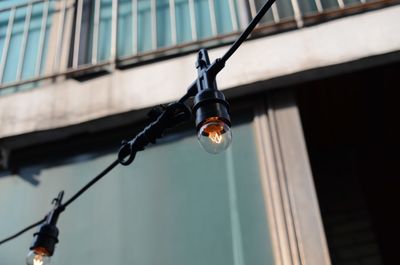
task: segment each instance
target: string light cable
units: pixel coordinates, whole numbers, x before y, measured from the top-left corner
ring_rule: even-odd
[[[13,235],[10,236],[0,241],[0,245],[17,237],[28,231],[33,228],[43,223],[46,219],[47,218],[44,218],[30,225],[18,232]]]
[[[55,245],[58,241],[58,230],[55,225],[61,212],[103,177],[120,164],[126,166],[132,163],[138,151],[144,150],[147,145],[151,143],[155,144],[157,139],[162,137],[164,131],[189,120],[193,114],[195,118],[199,141],[205,150],[211,153],[218,153],[226,149],[230,143],[231,139],[229,107],[222,92],[217,89],[216,76],[224,67],[228,60],[248,37],[276,0],[268,0],[258,12],[246,28],[223,56],[210,63],[207,50],[203,49],[199,50],[196,66],[198,73],[197,79],[189,86],[185,95],[179,100],[166,106],[156,108],[151,111],[154,120],[130,141],[123,140],[116,160],[115,160],[64,203],[62,203],[64,192],[60,192],[57,198],[53,200],[54,208],[42,219],[30,225],[16,233],[0,241],[0,245],[14,239],[33,228],[41,225],[39,231],[34,234],[35,240],[30,249],[31,251],[28,257],[27,264],[49,264],[48,260],[53,253]],[[185,104],[190,98],[194,98],[191,109]]]

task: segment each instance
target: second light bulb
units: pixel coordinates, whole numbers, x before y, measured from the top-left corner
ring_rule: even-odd
[[[222,120],[217,117],[208,118],[200,128],[198,132],[198,139],[203,148],[208,152],[213,154],[217,154],[227,149],[230,144],[232,140],[232,135],[230,127]]]

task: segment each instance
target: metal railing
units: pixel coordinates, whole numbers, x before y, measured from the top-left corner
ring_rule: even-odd
[[[259,0],[54,0],[36,0],[0,10],[0,88],[15,87],[43,80],[56,80],[60,77],[66,78],[103,70],[112,71],[115,67],[124,66],[149,59],[153,59],[194,49],[201,45],[216,45],[230,42],[255,14],[264,1]],[[258,28],[258,34],[278,32],[283,29],[301,27],[305,24],[317,22],[331,18],[382,6],[400,3],[396,0],[281,0],[272,6],[272,12],[263,19],[263,23]],[[131,44],[120,52],[118,48],[118,39]],[[168,22],[157,14],[161,11],[168,15]],[[151,31],[147,34],[142,33],[147,27]],[[187,36],[182,36],[181,31],[185,31]],[[181,17],[184,12],[186,21]],[[160,33],[164,34],[161,40]],[[36,28],[31,25],[38,24]],[[143,39],[149,39],[148,43]],[[35,58],[33,64],[31,58]]]

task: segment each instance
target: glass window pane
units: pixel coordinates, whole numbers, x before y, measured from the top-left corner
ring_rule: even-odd
[[[3,50],[5,42],[7,31],[8,22],[10,14],[10,11],[4,11],[0,13],[0,60],[2,60]]]
[[[132,54],[132,43],[133,39],[132,32],[132,0],[119,0],[119,8],[118,15],[119,13],[118,22],[118,28],[117,53],[119,57],[127,56]]]
[[[4,42],[6,37],[7,32],[8,16],[7,12],[3,12],[1,13],[0,14],[0,60],[3,53]]]
[[[188,0],[175,0],[176,11],[176,15],[177,37],[177,42],[180,43],[188,42],[192,40],[191,24],[189,8]]]
[[[169,46],[172,44],[171,33],[171,20],[170,11],[169,0],[157,0],[157,6],[156,4],[157,12],[157,47],[164,47]]]
[[[79,49],[78,65],[83,65],[91,63],[92,54],[93,32],[93,23],[94,1],[83,1],[82,8],[82,18],[79,25],[80,26]],[[108,38],[103,41],[106,41],[110,38]],[[100,18],[100,24],[102,22]]]
[[[42,55],[41,60],[41,66],[40,73],[45,75],[45,71],[48,66],[46,63],[47,62],[47,58],[49,43],[50,33],[52,28],[54,12],[55,12],[54,4],[51,0],[48,7],[48,9],[47,20],[45,26],[44,38]]]
[[[233,30],[232,20],[231,15],[229,4],[229,0],[216,0],[218,1],[214,1],[215,5],[215,14],[217,22],[217,31],[219,34],[232,32]]]
[[[37,60],[39,45],[39,41],[41,28],[41,24],[43,13],[43,4],[37,4],[32,7],[32,12],[31,21],[29,29],[29,33],[26,48],[24,62],[24,66],[22,74],[22,78],[29,78],[34,76],[35,72],[35,65]]]
[[[138,0],[138,50],[142,52],[147,51],[152,49],[151,23],[151,1],[149,0]]]
[[[16,80],[16,74],[17,70],[22,38],[24,23],[27,9],[28,8],[25,7],[17,9],[15,16],[14,23],[12,30],[8,53],[4,71],[3,82],[4,83],[12,82]]]
[[[220,155],[210,155],[200,147],[192,131],[170,135],[162,139],[160,143],[140,152],[132,165],[128,167],[118,167],[94,186],[61,215],[59,220],[60,240],[51,262],[60,265],[70,265],[77,261],[85,265],[114,264],[159,264],[168,265],[213,264],[223,265],[242,264],[261,265],[274,263],[262,190],[252,121],[251,112],[244,117],[235,116],[235,121],[242,121],[233,127],[234,139],[231,149]],[[19,170],[21,177],[3,174],[0,180],[0,216],[9,216],[1,219],[0,234],[5,235],[43,216],[51,207],[50,202],[59,190],[65,190],[68,198],[115,158],[115,153],[96,153],[66,158],[64,163],[50,163],[44,160],[42,165],[31,165]],[[24,264],[25,254],[33,237],[33,230],[0,247],[0,255],[4,264]]]
[[[100,61],[109,60],[111,52],[111,33],[112,31],[111,27],[112,5],[112,0],[101,0],[100,9],[100,18],[99,31],[98,54],[98,60]]]
[[[260,23],[272,23],[274,21],[272,12],[270,9],[262,18]],[[257,12],[260,10],[265,3],[265,1],[263,0],[256,0],[255,3],[256,8]]]
[[[50,1],[48,5],[41,2],[32,4],[32,10],[26,34],[26,40],[24,52],[21,54],[21,50],[23,43],[23,39],[26,17],[27,17],[29,8],[26,6],[17,7],[13,26],[12,28],[6,64],[5,63],[3,83],[8,83],[16,81],[18,67],[21,67],[21,78],[22,80],[34,77],[37,63],[37,58],[40,52],[41,54],[41,62],[39,74],[43,74],[48,66],[46,62],[48,46],[52,23],[53,15],[55,11],[53,6],[54,2]],[[1,53],[4,46],[5,36],[6,34],[10,10],[1,12],[0,17],[0,48]],[[45,28],[43,32],[43,38],[41,41],[41,30],[44,8],[46,6],[48,6],[48,10]],[[18,1],[14,2],[6,1],[1,3],[0,8],[15,6],[17,4],[22,4],[29,1]],[[37,85],[32,83],[21,86],[17,89],[22,90],[34,87]],[[39,48],[42,44],[43,49]]]
[[[199,0],[195,1],[195,9],[196,23],[198,38],[206,38],[212,36],[211,20],[209,2],[208,0]]]
[[[28,2],[31,0],[1,0],[0,3],[0,9],[5,8],[11,7],[19,4],[23,4]]]
[[[338,2],[337,0],[320,0],[323,8],[324,10],[327,9],[337,9],[339,7]]]
[[[359,4],[362,2],[359,0],[344,0],[345,5],[348,6]]]
[[[298,0],[299,7],[302,14],[305,15],[318,12],[317,6],[315,1],[318,1],[316,0]]]
[[[294,17],[294,13],[291,1],[289,0],[283,0],[281,1],[276,1],[276,5],[278,10],[279,18],[282,19],[292,18]]]

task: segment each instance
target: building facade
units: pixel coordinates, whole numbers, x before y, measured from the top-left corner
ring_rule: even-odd
[[[396,264],[394,244],[390,234],[396,231],[393,210],[398,182],[395,171],[398,155],[387,155],[399,145],[394,128],[396,108],[394,90],[399,86],[400,52],[400,2],[396,0],[278,0],[251,36],[230,59],[217,78],[219,88],[224,92],[231,106],[233,145],[222,155],[209,155],[198,145],[193,121],[170,131],[156,144],[139,153],[131,166],[117,168],[68,208],[59,218],[60,240],[51,263],[62,265],[77,262],[88,264],[193,264],[360,265]],[[41,218],[49,211],[51,202],[60,190],[65,190],[67,199],[115,159],[121,140],[133,138],[149,121],[147,114],[153,107],[180,99],[196,76],[195,62],[197,49],[208,48],[212,60],[222,56],[263,4],[262,0],[16,0],[0,2],[0,239]],[[23,264],[32,238],[33,230],[0,247],[1,265]]]

